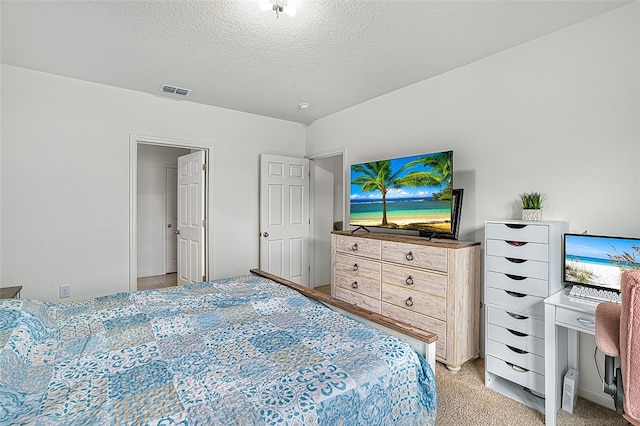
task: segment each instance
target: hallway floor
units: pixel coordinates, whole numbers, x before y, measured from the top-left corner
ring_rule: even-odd
[[[177,285],[177,273],[170,273],[170,274],[155,276],[138,278],[137,283],[137,290],[145,290],[156,289],[175,286]]]

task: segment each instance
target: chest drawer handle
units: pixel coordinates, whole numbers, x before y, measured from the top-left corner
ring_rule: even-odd
[[[581,323],[581,324],[591,328],[595,327],[593,321],[587,319],[581,318],[577,318],[577,321]]]
[[[518,264],[523,263],[527,261],[526,259],[522,259],[516,258],[506,257],[505,259],[510,262]]]
[[[530,371],[524,368],[511,363],[507,363],[512,369],[518,372],[524,373]]]
[[[509,345],[506,345],[508,349],[509,349],[514,352],[520,354],[527,354],[528,352],[514,347]]]
[[[411,275],[405,280],[405,281],[407,285],[413,285],[414,283],[414,281]]]
[[[509,240],[505,240],[505,244],[506,243],[511,246],[518,247],[524,246],[529,243],[526,242],[516,241]]]
[[[507,329],[507,331],[514,335],[519,337],[523,337],[528,336],[527,334],[513,330],[509,329]]]
[[[515,275],[511,274],[505,274],[507,277],[513,280],[519,281],[524,280],[527,278],[524,276]]]
[[[356,281],[354,281],[351,285],[353,289],[357,289],[358,287],[358,282]]]
[[[414,303],[412,299],[412,297],[409,297],[405,302],[406,305],[411,307],[412,305],[413,307]]]
[[[359,268],[357,264],[354,264],[353,267],[353,271],[356,271],[357,272]]]
[[[524,294],[516,292],[505,290],[505,291],[508,295],[512,297],[521,298],[526,297],[526,294]]]
[[[352,251],[357,251],[358,249],[358,244],[356,243],[352,246],[351,250],[352,248]]]
[[[526,227],[528,225],[520,224],[506,224],[504,225],[512,229],[521,229]]]
[[[405,255],[407,261],[412,261],[414,260],[414,256],[412,252],[410,250],[410,252],[406,254],[406,257]]]
[[[520,320],[525,320],[529,318],[530,317],[528,317],[521,315],[509,312],[506,312],[508,315],[515,319]]]

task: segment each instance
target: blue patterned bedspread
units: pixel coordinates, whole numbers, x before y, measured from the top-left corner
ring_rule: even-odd
[[[346,317],[282,285],[257,276],[246,276],[173,288],[120,294],[64,304],[27,300],[0,300],[0,424],[71,425],[255,425],[434,425],[436,414],[436,391],[433,370],[408,344]]]

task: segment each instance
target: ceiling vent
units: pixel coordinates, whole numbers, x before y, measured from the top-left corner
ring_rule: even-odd
[[[184,96],[188,96],[192,91],[191,89],[179,88],[174,86],[166,85],[166,84],[161,86],[161,91],[165,93],[169,93]]]

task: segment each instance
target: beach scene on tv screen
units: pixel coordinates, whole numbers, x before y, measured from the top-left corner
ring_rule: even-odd
[[[430,232],[447,233],[451,232],[452,188],[452,153],[450,151],[351,165],[350,213],[350,224],[354,226],[377,227],[400,229],[409,229]]]
[[[594,236],[566,235],[565,244],[565,281],[575,283],[595,285],[619,290],[622,271],[629,269],[640,269],[638,262],[640,255],[640,240]]]

